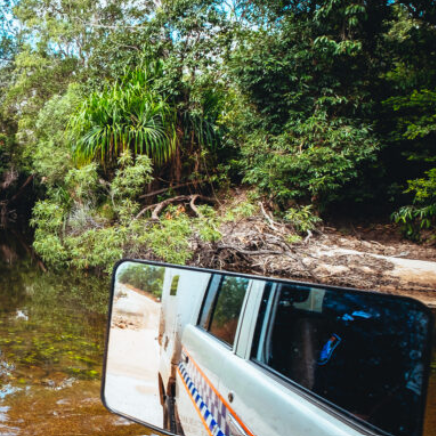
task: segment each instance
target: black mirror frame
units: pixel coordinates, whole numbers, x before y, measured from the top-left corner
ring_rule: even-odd
[[[112,310],[115,286],[115,281],[118,269],[123,263],[130,262],[152,266],[174,268],[184,270],[195,271],[213,274],[223,274],[235,277],[241,277],[249,279],[273,281],[277,283],[289,284],[290,283],[303,286],[309,286],[313,288],[334,290],[342,292],[344,291],[361,294],[363,292],[383,298],[390,299],[393,295],[375,291],[313,283],[270,277],[220,270],[179,265],[161,262],[138,259],[125,258],[119,261],[115,264],[112,272],[105,338],[105,348],[103,360],[101,389],[100,394],[101,400],[104,406],[109,412],[150,429],[156,432],[156,436],[174,436],[174,434],[150,424],[141,421],[111,409],[106,402],[105,397],[106,374],[109,342],[112,314]],[[428,382],[431,370],[430,366],[432,355],[433,338],[433,333],[435,326],[435,318],[431,309],[419,300],[407,296],[395,295],[394,298],[419,305],[429,318],[429,331],[426,343],[424,357],[425,364],[423,378],[425,382],[422,398],[423,404],[427,404],[428,386]],[[346,414],[343,417],[338,414],[338,418],[344,420],[349,424],[360,429],[369,431],[369,435],[375,435],[374,431],[383,432],[380,434],[390,435],[380,429],[376,429],[370,424],[362,426],[357,424],[349,415],[347,411],[340,410]],[[421,411],[419,434],[423,433],[426,408],[424,406]],[[327,405],[321,402],[319,406],[325,409]]]

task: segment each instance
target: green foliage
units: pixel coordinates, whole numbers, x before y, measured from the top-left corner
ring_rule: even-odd
[[[417,138],[424,138],[436,132],[436,90],[421,89],[419,90],[413,90],[410,95],[404,96],[392,97],[385,102],[386,105],[390,105],[394,110],[402,113],[398,120],[404,131],[403,135],[406,139],[413,140]]]
[[[170,290],[170,294],[171,296],[175,296],[177,295],[179,280],[180,282],[180,275],[175,275],[177,276],[172,277]]]
[[[111,185],[111,196],[114,207],[114,211],[118,214],[121,222],[128,222],[138,210],[140,206],[135,200],[143,192],[144,186],[152,182],[153,178],[152,175],[153,167],[150,158],[144,155],[137,156],[134,162],[128,149],[119,158],[118,163],[121,168],[117,170]]]
[[[69,134],[71,138],[75,155],[85,161],[98,158],[103,162],[110,162],[115,159],[126,150],[130,150],[135,154],[146,154],[158,164],[168,161],[174,151],[174,132],[171,120],[173,116],[170,108],[158,93],[152,90],[150,86],[150,73],[138,70],[128,74],[117,83],[111,86],[106,86],[104,90],[92,93],[84,102],[69,124]]]
[[[248,201],[242,202],[231,208],[226,212],[224,219],[227,221],[234,221],[239,220],[253,216],[258,210],[257,206]]]
[[[73,164],[69,145],[65,137],[65,127],[79,102],[78,87],[74,85],[70,85],[67,92],[62,96],[56,95],[49,100],[43,107],[39,113],[35,124],[34,139],[26,144],[26,152],[32,160],[32,166],[35,172],[43,181],[46,186],[50,188],[57,185],[62,182],[68,171],[73,168]]]
[[[249,162],[251,168],[247,170],[244,180],[250,184],[257,185],[260,190],[272,196],[276,202],[285,207],[291,199],[310,200],[319,205],[323,205],[337,198],[337,192],[347,183],[360,176],[359,166],[364,162],[374,160],[377,143],[369,128],[365,126],[354,125],[343,119],[330,120],[325,112],[306,119],[288,123],[289,131],[274,138],[269,139],[267,134],[249,138],[249,142],[244,147],[244,155]]]
[[[0,61],[0,171],[5,177],[17,170],[35,176],[38,200],[33,211],[37,250],[52,264],[101,269],[124,254],[147,255],[183,264],[191,257],[196,238],[213,243],[221,239],[220,221],[243,219],[256,212],[255,200],[237,206],[221,219],[209,207],[198,207],[201,217],[188,216],[182,208],[168,208],[159,222],[133,218],[148,202],[141,194],[199,180],[204,194],[210,188],[204,181],[227,187],[244,182],[290,218],[301,235],[315,226],[318,214],[334,209],[339,202],[348,207],[366,199],[368,211],[381,207],[388,213],[407,203],[394,218],[412,228],[406,232],[414,237],[420,228],[433,232],[433,182],[436,99],[435,12],[428,1],[349,2],[345,0],[309,1],[240,0],[226,4],[219,0],[175,0],[131,2],[126,0],[105,2],[77,1],[20,0],[14,8],[0,9],[0,55],[7,58]],[[314,205],[297,208],[295,203]],[[7,189],[3,197],[11,198]]]
[[[69,259],[69,254],[65,247],[61,238],[57,235],[39,228],[35,230],[33,246],[35,250],[47,264],[59,270],[64,267]]]
[[[436,167],[426,173],[427,178],[408,181],[409,186],[406,193],[414,193],[414,200],[413,205],[404,206],[392,215],[394,221],[400,224],[406,237],[419,241],[421,240],[421,234],[422,230],[436,229]]]
[[[119,222],[107,227],[81,228],[71,227],[71,218],[67,220],[68,212],[58,208],[56,204],[48,201],[36,204],[32,224],[37,227],[35,234],[34,248],[47,264],[58,269],[63,268],[67,265],[79,269],[90,269],[109,273],[114,263],[124,257],[131,257],[140,258],[144,256],[155,258],[174,264],[185,264],[192,256],[194,252],[194,235],[207,242],[217,242],[222,236],[219,230],[220,221],[213,210],[207,206],[198,206],[201,217],[191,218],[183,212],[171,207],[167,208],[159,222],[154,223],[144,219],[134,219],[124,223]]]
[[[291,244],[297,244],[301,242],[302,241],[302,237],[300,235],[292,234],[287,237],[287,242]]]
[[[370,25],[368,15],[375,12],[364,6],[350,5],[344,1],[328,1],[318,8],[308,5],[306,10],[293,7],[272,13],[271,20],[280,20],[280,26],[245,32],[229,66],[245,99],[245,109],[235,105],[232,117],[239,126],[235,132],[239,137],[245,163],[243,171],[245,181],[258,187],[284,208],[294,199],[311,200],[322,206],[339,198],[342,187],[361,177],[363,166],[376,159],[380,141],[374,133],[369,115],[373,105],[368,84],[373,72],[373,53],[362,42],[363,38],[371,38],[373,44],[383,28],[380,17],[372,16]],[[372,37],[365,32],[372,26]]]
[[[64,241],[64,246],[68,253],[71,265],[78,269],[85,269],[104,270],[109,273],[113,265],[123,257],[123,246],[128,235],[128,229],[112,227],[101,229],[90,229],[76,236],[67,236]]]
[[[306,234],[307,232],[315,229],[318,223],[323,221],[314,213],[312,204],[306,206],[296,207],[292,207],[287,210],[285,214],[285,220],[291,223],[297,233],[302,234]],[[294,238],[296,242],[298,239]]]
[[[248,279],[237,277],[225,276],[220,286],[220,290],[216,304],[211,327],[212,329],[217,327],[222,328],[227,326],[228,330],[236,331],[236,327],[244,299],[248,284]]]
[[[161,223],[153,225],[142,237],[142,241],[149,247],[157,257],[170,263],[179,264],[185,264],[191,258],[193,253],[189,243],[189,239],[192,235],[193,231],[189,218],[185,214],[181,214],[175,219],[164,219]]]
[[[40,201],[35,204],[33,211],[33,217],[30,223],[34,227],[38,226],[38,229],[43,232],[58,234],[59,230],[63,228],[65,224],[65,209],[60,206],[58,202],[46,200],[44,201]]]

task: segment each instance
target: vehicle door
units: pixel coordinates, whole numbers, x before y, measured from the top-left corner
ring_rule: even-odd
[[[204,300],[202,306],[197,323],[186,327],[182,339],[182,358],[178,370],[176,400],[179,417],[186,435],[224,436],[229,434],[226,416],[228,404],[220,392],[220,379],[224,367],[224,363],[234,351],[234,347],[239,331],[239,322],[252,281],[246,278],[215,274],[212,279]]]
[[[416,412],[418,397],[422,392],[422,367],[401,367],[403,361],[408,362],[409,355],[422,353],[421,342],[408,343],[407,337],[402,337],[400,330],[408,320],[404,314],[396,315],[395,303],[389,300],[365,311],[365,294],[351,292],[342,295],[322,288],[262,282],[252,284],[250,300],[246,306],[235,353],[227,353],[219,385],[222,397],[227,399],[234,413],[227,414],[228,436],[346,436],[391,434],[409,436],[420,433],[419,416]],[[409,316],[414,317],[414,303],[411,303]]]

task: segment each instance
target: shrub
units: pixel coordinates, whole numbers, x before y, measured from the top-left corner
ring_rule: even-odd
[[[409,181],[406,193],[414,193],[414,200],[412,205],[404,206],[392,215],[393,220],[401,225],[403,232],[407,238],[418,241],[422,239],[422,231],[428,229],[435,229],[436,221],[436,168],[424,173],[428,177]]]
[[[288,209],[285,215],[285,220],[291,223],[297,233],[302,234],[306,234],[307,232],[315,229],[316,225],[322,221],[313,211],[313,205],[308,205],[306,206],[296,207]],[[294,242],[298,242],[298,239],[294,238]]]

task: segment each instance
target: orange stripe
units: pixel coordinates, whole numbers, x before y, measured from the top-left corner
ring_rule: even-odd
[[[223,403],[228,410],[245,431],[250,435],[248,436],[254,436],[248,428],[247,428],[239,417],[227,402],[220,394],[209,380],[207,377],[198,365],[184,347],[183,350],[189,357],[194,365],[203,377],[207,383]]]
[[[214,436],[213,435],[210,430],[209,427],[203,417],[200,410],[197,405],[189,390],[188,386],[187,386],[185,381],[181,373],[179,368],[177,368],[177,370],[182,381],[187,391],[188,395],[192,402],[200,417],[202,422],[206,429],[206,430],[210,436]]]

